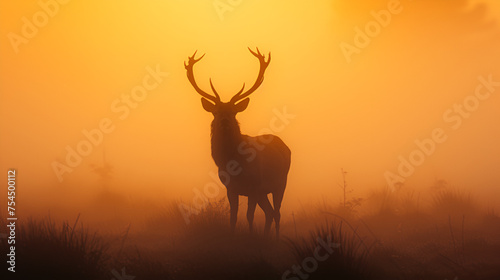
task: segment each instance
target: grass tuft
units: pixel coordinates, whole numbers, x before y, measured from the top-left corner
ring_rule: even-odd
[[[24,223],[19,224],[16,230],[16,267],[17,271],[15,275],[19,279],[51,279],[55,280],[60,279],[73,279],[77,280],[82,279],[101,279],[105,274],[105,270],[107,258],[107,245],[95,232],[93,233],[83,227],[83,225],[78,226],[78,217],[73,225],[65,221],[59,226],[49,218],[39,220],[29,219]],[[8,247],[7,243],[1,242],[2,252],[5,252]]]

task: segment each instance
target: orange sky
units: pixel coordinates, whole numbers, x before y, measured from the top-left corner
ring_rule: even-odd
[[[263,84],[252,96],[249,108],[238,116],[244,133],[255,135],[269,126],[277,110],[296,115],[282,131],[275,131],[292,149],[292,167],[286,196],[291,204],[301,199],[327,197],[338,199],[341,167],[348,171],[348,182],[357,192],[386,186],[385,172],[398,173],[399,155],[407,159],[417,147],[414,141],[431,137],[433,130],[440,128],[447,137],[405,181],[405,186],[426,192],[436,179],[443,179],[458,187],[469,189],[485,197],[499,197],[500,173],[500,87],[474,109],[455,130],[458,113],[451,112],[445,120],[443,115],[472,96],[480,83],[478,76],[500,81],[500,29],[500,5],[498,1],[432,0],[413,1],[403,0],[397,5],[390,1],[244,1],[186,1],[174,0],[152,1],[106,1],[88,0],[50,6],[53,18],[35,1],[1,1],[0,6],[0,163],[1,169],[17,168],[23,198],[32,202],[56,192],[66,190],[65,200],[77,200],[99,190],[103,184],[90,164],[102,164],[103,150],[113,169],[111,189],[125,193],[139,193],[148,197],[192,199],[194,187],[199,189],[212,180],[209,174],[216,170],[210,155],[209,125],[212,117],[202,109],[199,97],[186,79],[183,61],[196,50],[207,55],[195,68],[198,83],[208,91],[210,76],[226,101],[245,83],[251,84],[258,72],[258,61],[248,52],[247,47],[257,48],[274,55]],[[102,119],[109,119],[114,129],[69,173],[63,174],[61,183],[51,166],[55,161],[65,164],[66,146],[74,148],[85,138],[81,131],[96,129]],[[347,44],[355,47],[356,26],[363,29],[374,20],[371,11],[386,10],[395,4],[400,11],[356,53],[346,57],[340,46]],[[125,116],[115,110],[149,74],[147,67],[170,73]],[[33,22],[33,15],[42,26],[23,35],[24,17]],[[214,3],[234,3],[227,11],[216,10]]]

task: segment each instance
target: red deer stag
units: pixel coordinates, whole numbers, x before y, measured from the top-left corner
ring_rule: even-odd
[[[204,55],[195,60],[196,52],[184,63],[188,80],[194,88],[202,97],[201,101],[204,109],[213,114],[214,118],[211,124],[211,154],[218,168],[220,181],[227,187],[227,195],[230,207],[230,225],[233,233],[236,225],[239,200],[240,195],[248,197],[248,205],[247,216],[250,231],[252,233],[254,214],[257,203],[265,213],[265,234],[268,235],[274,217],[277,238],[279,238],[280,218],[280,209],[285,189],[291,161],[291,151],[279,137],[272,135],[249,136],[241,133],[239,124],[236,118],[236,114],[245,110],[249,103],[249,96],[263,83],[264,73],[270,62],[271,56],[270,52],[267,62],[259,50],[255,52],[249,49],[252,54],[260,61],[260,70],[254,85],[248,90],[244,92],[245,84],[241,90],[233,96],[229,102],[222,102],[210,78],[210,85],[214,95],[209,94],[201,89],[196,83],[193,72],[193,67]],[[274,209],[268,198],[268,193],[272,193]]]

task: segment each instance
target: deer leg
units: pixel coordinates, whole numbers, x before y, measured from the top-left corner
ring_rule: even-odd
[[[276,239],[279,240],[280,224],[280,216],[281,218],[280,210],[283,197],[284,193],[282,192],[276,192],[278,193],[273,193],[273,200],[274,212],[274,216],[276,231]]]
[[[249,225],[249,231],[252,232],[253,230],[253,225],[254,215],[256,207],[257,201],[254,197],[250,197],[249,195],[248,201],[247,218]]]
[[[236,225],[238,208],[239,198],[238,194],[228,192],[227,196],[228,196],[229,203],[230,207],[230,222],[231,232],[234,234],[235,229]]]
[[[261,197],[258,201],[259,206],[261,207],[265,214],[265,228],[264,232],[266,236],[268,236],[273,219],[273,215],[274,211],[267,197],[267,195]]]

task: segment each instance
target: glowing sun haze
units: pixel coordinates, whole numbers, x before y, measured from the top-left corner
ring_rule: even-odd
[[[199,96],[188,82],[183,63],[196,50],[206,56],[194,67],[198,85],[209,92],[209,77],[226,102],[244,84],[251,85],[258,73],[258,62],[246,47],[273,54],[262,85],[251,97],[248,109],[237,116],[244,134],[255,135],[270,126],[279,111],[294,115],[276,132],[292,150],[292,164],[283,208],[290,208],[300,200],[315,199],[325,196],[338,200],[341,167],[348,171],[348,183],[358,194],[387,185],[386,172],[397,174],[402,157],[407,160],[418,147],[414,141],[432,138],[434,129],[441,129],[443,139],[406,180],[404,184],[426,192],[437,178],[488,198],[487,204],[500,196],[500,86],[495,86],[491,94],[465,115],[456,111],[455,104],[467,107],[464,102],[482,84],[480,78],[500,81],[500,32],[498,24],[500,13],[498,1],[409,1],[399,0],[400,11],[362,47],[356,46],[357,26],[361,30],[374,19],[373,13],[388,9],[389,0],[365,1],[243,1],[229,10],[218,13],[212,1],[104,1],[90,0],[61,3],[59,11],[26,42],[14,47],[8,33],[22,34],[23,16],[30,20],[41,8],[36,1],[2,1],[0,5],[0,131],[0,169],[17,168],[20,199],[42,206],[44,198],[64,189],[64,200],[77,201],[99,191],[102,181],[91,166],[103,164],[103,152],[113,171],[109,184],[114,191],[162,199],[192,199],[194,188],[203,189],[216,169],[210,155],[210,123],[213,117],[202,109]],[[52,165],[55,161],[65,164],[68,145],[74,149],[85,137],[81,130],[97,129],[103,119],[109,119],[114,127],[81,163],[58,180]],[[157,83],[125,116],[113,109],[114,101],[122,105],[136,86],[143,85],[146,78],[149,84]],[[343,43],[357,49],[348,55],[341,47]],[[162,74],[161,79],[154,79],[157,68]]]

